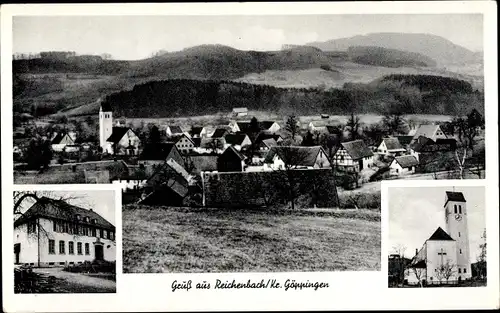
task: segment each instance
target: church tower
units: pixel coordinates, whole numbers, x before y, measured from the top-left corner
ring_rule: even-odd
[[[469,247],[469,237],[467,221],[467,213],[466,200],[461,192],[447,191],[446,194],[444,208],[445,208],[446,228],[447,233],[455,240],[457,245],[456,248],[457,254],[456,275],[462,280],[467,279],[471,277],[471,265]]]
[[[99,114],[99,131],[100,145],[104,152],[106,151],[108,146],[107,139],[111,136],[113,127],[112,112],[110,104],[105,104],[101,103]]]

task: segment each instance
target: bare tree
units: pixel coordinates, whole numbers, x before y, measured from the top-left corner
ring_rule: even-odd
[[[398,285],[403,283],[405,274],[406,262],[405,255],[406,247],[400,244],[398,245],[393,247],[393,254],[397,255],[398,257],[393,260],[393,264],[392,268],[389,268],[389,274],[396,278],[396,282]]]
[[[445,282],[448,283],[450,278],[451,278],[456,271],[456,265],[450,262],[452,261],[449,260],[445,260],[447,261],[439,265],[436,272],[436,277],[440,282],[441,283],[443,279],[447,281]]]
[[[423,287],[423,280],[424,276],[426,273],[426,268],[417,267],[413,266],[415,267],[411,267],[411,269],[418,281],[419,286],[422,287]]]
[[[487,250],[486,247],[487,243],[486,242],[486,230],[485,228],[481,237],[483,239],[483,243],[479,245],[480,249],[480,253],[477,258],[477,265],[478,275],[480,279],[486,279],[487,262],[486,259]]]
[[[283,166],[273,170],[277,172],[282,182],[282,186],[286,187],[287,193],[287,197],[290,204],[292,210],[295,209],[295,203],[297,198],[300,185],[300,181],[295,176],[293,171],[295,170],[304,164],[309,155],[307,151],[303,149],[291,146],[283,146],[275,150],[279,157],[283,163]]]

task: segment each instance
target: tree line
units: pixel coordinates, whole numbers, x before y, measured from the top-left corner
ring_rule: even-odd
[[[205,115],[231,111],[233,107],[246,107],[250,110],[284,113],[293,112],[298,115],[312,115],[323,113],[345,115],[355,110],[358,114],[366,113],[385,114],[395,108],[402,114],[432,114],[457,115],[460,103],[466,102],[472,107],[484,112],[484,97],[481,92],[473,89],[470,83],[452,78],[424,75],[390,75],[369,84],[345,84],[342,89],[332,88],[328,89],[316,88],[303,89],[289,88],[279,88],[267,85],[255,85],[246,83],[227,81],[207,81],[184,79],[157,81],[136,85],[132,90],[115,93],[107,96],[104,101],[108,103],[118,115],[130,117],[147,117],[151,116],[166,117]]]

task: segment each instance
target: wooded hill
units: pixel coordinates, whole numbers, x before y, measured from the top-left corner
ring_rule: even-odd
[[[268,111],[268,112],[303,115],[313,115],[321,113],[336,114],[346,114],[351,112],[384,114],[396,110],[405,114],[438,114],[455,115],[462,111],[463,105],[467,104],[467,109],[477,108],[480,112],[484,112],[483,96],[480,92],[474,91],[469,83],[452,78],[420,75],[390,75],[369,84],[346,84],[343,89],[332,89],[326,90],[315,88],[307,89],[283,88],[226,81],[170,80],[150,82],[135,86],[132,90],[119,92],[106,97],[103,101],[111,105],[116,116],[137,117],[170,117],[214,114],[218,112],[229,112],[235,107],[246,107],[250,110]]]

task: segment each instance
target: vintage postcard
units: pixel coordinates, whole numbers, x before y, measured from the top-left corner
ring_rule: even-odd
[[[487,38],[496,38],[495,4],[487,1],[466,2],[222,3],[172,4],[2,5],[2,164],[4,232],[9,232],[9,257],[2,271],[16,274],[7,281],[8,311],[227,310],[425,308],[496,307],[498,260],[498,223],[490,225],[497,214],[498,191],[489,189],[498,182],[498,165],[496,44]],[[430,300],[415,304],[410,294],[443,286],[441,303]],[[81,306],[55,307],[59,293],[83,293]],[[452,302],[450,287],[483,287],[457,289],[461,299]],[[51,293],[30,302],[20,300],[34,293]],[[360,302],[355,295],[361,293],[369,297]]]

